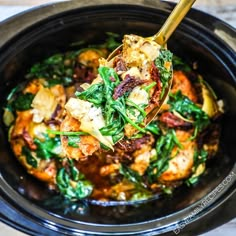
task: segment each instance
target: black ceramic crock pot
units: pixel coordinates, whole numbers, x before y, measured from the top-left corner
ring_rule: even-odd
[[[197,61],[200,73],[211,85],[220,97],[224,99],[227,110],[222,122],[221,152],[208,166],[206,175],[202,177],[198,185],[191,188],[181,187],[174,192],[173,196],[163,197],[153,200],[135,204],[111,204],[107,206],[97,204],[86,201],[76,202],[67,202],[56,196],[51,196],[42,184],[27,174],[15,159],[9,147],[6,131],[1,120],[0,139],[0,194],[1,219],[8,224],[31,235],[85,235],[149,235],[183,233],[180,235],[196,235],[203,224],[203,219],[208,220],[214,219],[214,212],[222,206],[230,207],[231,217],[235,217],[235,207],[231,200],[226,201],[234,194],[236,183],[236,166],[235,161],[236,145],[236,87],[236,58],[234,49],[236,34],[235,30],[225,23],[211,16],[196,10],[191,10],[168,42],[169,49],[179,56],[190,62]],[[0,103],[3,108],[8,93],[18,83],[23,80],[27,69],[34,63],[45,58],[54,53],[71,49],[71,44],[84,39],[89,43],[102,42],[107,32],[113,32],[122,35],[126,33],[132,33],[144,36],[151,36],[158,30],[169,14],[173,7],[171,3],[147,0],[91,1],[71,1],[43,6],[13,17],[0,25]],[[220,218],[223,213],[223,209],[221,213],[217,213]],[[1,108],[1,118],[3,112]]]

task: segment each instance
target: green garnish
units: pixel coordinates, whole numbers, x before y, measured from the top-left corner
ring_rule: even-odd
[[[56,156],[59,156],[62,150],[61,149],[61,144],[60,137],[57,137],[51,138],[47,135],[45,135],[45,140],[43,140],[43,141],[36,138],[35,137],[34,142],[37,146],[36,153],[38,158],[45,159],[49,159]]]
[[[79,147],[78,143],[80,142],[80,136],[68,136],[68,146],[75,147],[73,148],[78,148]]]
[[[83,135],[88,135],[88,133],[80,131],[65,131],[49,130],[48,128],[47,133],[50,134],[61,135],[68,136]]]
[[[195,150],[194,154],[194,158],[193,173],[185,182],[188,186],[190,186],[196,184],[199,180],[199,178],[201,174],[196,176],[195,173],[199,166],[200,165],[206,162],[207,161],[208,153],[208,152],[203,149],[199,150]]]
[[[148,179],[150,183],[155,182],[160,175],[167,169],[169,165],[169,161],[171,157],[171,153],[174,147],[177,146],[178,148],[182,148],[182,146],[178,140],[175,133],[174,129],[170,129],[166,132],[168,133],[163,133],[157,138],[156,145],[156,151],[157,155],[152,159],[148,168],[146,172],[148,176]]]
[[[121,165],[119,171],[119,173],[123,175],[125,178],[131,182],[133,182],[133,183],[142,185],[142,178],[139,174],[139,173],[133,170],[125,165]]]
[[[192,70],[190,66],[184,62],[181,58],[174,55],[173,56],[172,62],[173,64],[173,69],[175,70],[179,70],[187,72],[190,72]]]
[[[194,134],[192,138],[193,139],[197,136],[198,132],[202,131],[203,129],[209,125],[210,121],[210,120],[207,114],[199,107],[187,97],[180,92],[182,91],[179,91],[174,94],[170,93],[169,96],[168,104],[170,105],[170,111],[175,111],[177,112],[186,119],[193,121],[193,126],[194,124],[195,128]]]
[[[69,167],[68,169],[62,168],[58,171],[56,178],[56,180],[57,186],[62,195],[67,198],[72,200],[75,199],[82,199],[87,197],[92,193],[93,187],[90,181],[86,180],[84,175],[74,166],[73,161],[69,160]]]
[[[13,102],[12,107],[16,110],[22,111],[31,109],[32,108],[31,105],[35,95],[31,93],[26,93],[24,94],[22,93],[17,96],[17,97]]]
[[[26,162],[30,165],[35,168],[37,168],[38,164],[37,160],[32,154],[30,150],[25,146],[23,146],[22,149],[22,153],[25,157],[26,158]]]
[[[100,75],[104,82],[102,83],[95,84],[91,86],[86,90],[82,92],[76,92],[75,95],[79,98],[83,100],[88,101],[92,103],[96,106],[100,106],[102,108],[103,114],[106,124],[106,126],[100,129],[101,134],[105,136],[112,136],[114,144],[115,143],[124,137],[124,125],[127,123],[131,124],[134,127],[141,132],[146,133],[145,129],[141,128],[138,123],[135,122],[128,117],[127,112],[131,110],[131,107],[137,109],[144,117],[145,113],[144,110],[136,105],[129,101],[131,105],[127,105],[126,102],[128,94],[125,94],[117,99],[113,99],[113,95],[115,87],[120,83],[119,77],[113,68],[103,67],[99,67],[98,71]]]
[[[165,66],[166,63],[169,62],[171,63],[172,62],[172,58],[173,54],[168,50],[164,49],[161,49],[160,52],[159,56],[156,58],[155,63],[155,64],[159,71],[160,79],[162,83],[161,99],[164,94],[167,87],[168,89],[168,84],[172,76],[172,69],[167,69]]]

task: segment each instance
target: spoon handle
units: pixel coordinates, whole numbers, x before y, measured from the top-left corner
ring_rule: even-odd
[[[159,32],[154,35],[153,38],[154,41],[161,45],[164,45],[170,37],[177,27],[182,20],[185,16],[193,4],[196,0],[180,0],[168,18],[159,31]]]

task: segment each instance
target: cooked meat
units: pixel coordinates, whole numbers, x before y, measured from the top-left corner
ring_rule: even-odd
[[[72,146],[71,147],[68,143],[68,136],[62,135],[61,134],[61,138],[62,146],[66,156],[69,158],[75,159],[77,160],[81,159],[85,159],[87,156],[91,155],[100,148],[100,144],[98,140],[92,136],[90,135],[86,135],[80,136],[79,141]],[[72,117],[69,115],[67,115],[61,124],[61,126],[60,130],[63,132],[71,132],[80,130],[80,122],[76,119]]]
[[[183,95],[187,96],[189,99],[196,103],[197,101],[197,96],[196,91],[194,87],[191,82],[185,74],[184,72],[180,71],[174,71],[173,76],[173,82],[171,91],[172,93],[176,93],[177,91],[181,91]]]

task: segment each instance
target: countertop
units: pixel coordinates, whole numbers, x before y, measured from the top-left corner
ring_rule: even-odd
[[[236,28],[236,0],[197,0],[193,7],[199,9],[217,17],[221,19]],[[9,17],[18,13],[26,10],[32,7],[51,2],[58,2],[64,0],[20,0],[22,1],[16,0],[0,0],[0,22]],[[232,236],[236,235],[236,217],[234,219],[208,232],[201,235],[202,236],[221,236],[223,235]],[[26,234],[20,232],[0,222],[0,236],[26,236]],[[176,0],[172,2],[177,2]]]

